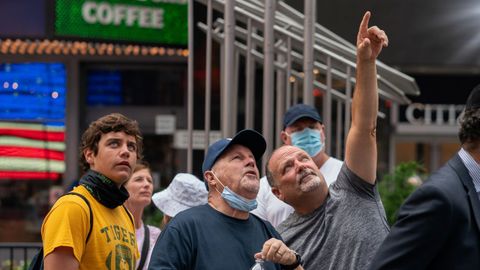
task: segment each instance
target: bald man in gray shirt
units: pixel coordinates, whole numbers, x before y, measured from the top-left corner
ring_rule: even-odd
[[[359,28],[357,39],[357,60],[356,87],[352,103],[352,125],[347,136],[345,162],[335,183],[328,188],[324,178],[308,153],[297,147],[285,145],[274,151],[266,166],[267,178],[272,188],[272,192],[280,199],[293,207],[296,211],[279,225],[278,229],[287,245],[302,255],[305,269],[366,269],[382,241],[389,232],[384,209],[375,186],[377,157],[376,138],[376,122],[378,107],[378,92],[375,62],[383,47],[388,46],[388,39],[384,31],[375,26],[368,28],[370,12],[366,12]]]

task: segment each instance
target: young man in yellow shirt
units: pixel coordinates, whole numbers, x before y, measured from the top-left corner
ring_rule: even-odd
[[[136,260],[139,256],[135,238],[135,230],[131,216],[123,206],[124,201],[128,198],[128,191],[122,186],[131,175],[137,159],[141,157],[142,147],[142,139],[137,122],[130,119],[120,114],[108,114],[91,123],[82,136],[81,153],[81,163],[86,172],[79,181],[79,186],[72,191],[83,196],[89,202],[90,206],[79,196],[63,196],[55,204],[45,218],[42,227],[42,235],[44,254],[44,266],[45,270],[102,269],[134,269]],[[93,223],[90,219],[92,213]]]

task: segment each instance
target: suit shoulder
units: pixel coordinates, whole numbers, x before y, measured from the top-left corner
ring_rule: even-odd
[[[454,188],[463,188],[462,183],[458,175],[452,167],[448,165],[446,165],[441,168],[433,173],[426,181],[424,185],[428,187],[432,186],[442,190],[448,191]]]
[[[435,201],[438,203],[443,202],[444,206],[450,205],[451,206],[461,204],[465,197],[464,195],[467,191],[462,181],[459,176],[452,167],[446,165],[433,173],[426,181],[425,183],[412,193],[411,198],[414,201],[425,199],[431,202]]]

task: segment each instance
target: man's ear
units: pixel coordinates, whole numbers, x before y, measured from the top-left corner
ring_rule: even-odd
[[[94,154],[93,150],[89,149],[85,149],[83,152],[83,154],[85,158],[85,159],[91,166],[93,163]]]
[[[288,141],[289,143],[289,138],[288,134],[284,131],[281,131],[280,137],[284,145],[285,144],[289,144]]]
[[[210,172],[212,171],[206,171],[204,174],[204,179],[206,180],[209,187],[209,189],[214,188],[216,188],[216,183],[215,178],[214,178],[212,173]]]
[[[277,187],[272,187],[271,190],[274,195],[279,199],[282,201],[283,201],[284,197],[283,199],[283,195],[279,188]]]
[[[320,124],[321,128],[320,126],[321,135],[323,142],[325,139],[325,126],[322,124]]]

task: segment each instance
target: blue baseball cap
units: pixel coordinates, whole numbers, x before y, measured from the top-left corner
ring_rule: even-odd
[[[219,157],[232,145],[238,144],[247,147],[252,153],[256,160],[260,159],[264,153],[266,149],[266,142],[264,138],[261,134],[254,130],[250,129],[244,129],[236,134],[233,138],[225,138],[217,141],[211,145],[209,147],[202,166],[202,174],[211,169]],[[208,191],[208,186],[206,182],[205,183]]]
[[[288,109],[284,116],[283,125],[283,129],[291,125],[295,122],[301,118],[310,118],[319,122],[323,122],[316,108],[313,107],[309,105],[303,104],[296,104]]]

